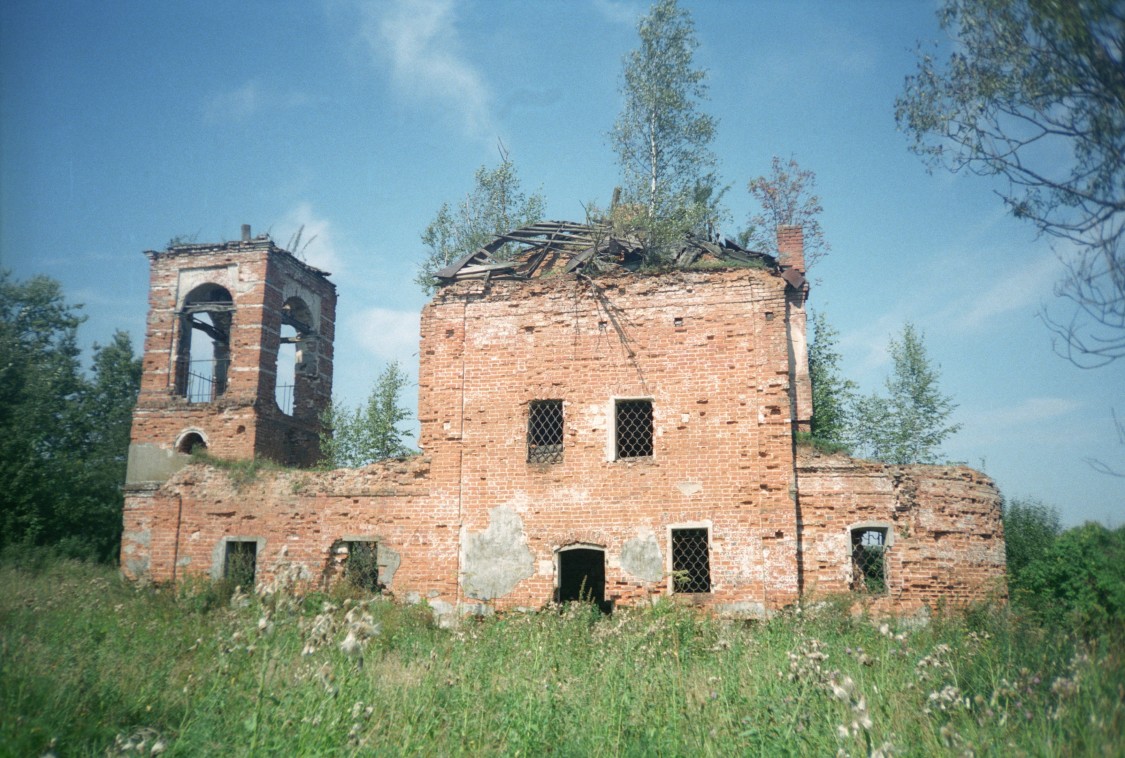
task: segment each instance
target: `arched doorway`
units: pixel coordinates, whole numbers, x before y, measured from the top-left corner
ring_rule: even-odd
[[[605,599],[605,552],[602,548],[584,545],[577,545],[558,550],[558,585],[557,596],[558,602],[583,601],[597,603],[602,610],[609,611]]]

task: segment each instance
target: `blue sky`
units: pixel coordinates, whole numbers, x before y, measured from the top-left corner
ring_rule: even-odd
[[[283,244],[304,223],[307,260],[332,272],[339,289],[336,386],[342,399],[358,404],[387,359],[416,371],[418,313],[426,298],[411,282],[424,251],[418,236],[443,202],[465,196],[477,166],[497,163],[497,139],[509,149],[527,189],[544,193],[549,218],[581,220],[586,201],[607,202],[618,179],[606,134],[620,109],[621,58],[636,44],[635,24],[648,3],[631,0],[518,1],[514,0],[249,0],[237,3],[57,2],[10,0],[0,6],[0,263],[21,278],[43,273],[61,280],[70,300],[85,304],[84,343],[108,341],[116,328],[128,330],[139,350],[147,304],[147,249],[161,248],[177,234],[208,242],[236,238],[243,222]],[[685,1],[701,42],[695,61],[709,71],[709,112],[720,120],[716,142],[734,234],[752,211],[746,181],[767,171],[772,156],[792,157],[816,172],[832,253],[814,269],[811,302],[840,331],[844,371],[866,391],[880,389],[889,367],[885,344],[909,319],[922,331],[964,428],[944,446],[948,457],[985,469],[1009,497],[1038,497],[1059,508],[1065,522],[1125,523],[1125,481],[1094,473],[1085,460],[1096,457],[1125,469],[1125,451],[1111,427],[1110,407],[1125,415],[1125,363],[1082,371],[1053,353],[1050,334],[1036,315],[1042,306],[1063,308],[1050,294],[1062,268],[1049,244],[1006,215],[988,179],[927,172],[894,124],[893,103],[913,65],[916,41],[941,39],[931,2],[888,1],[812,2]]]

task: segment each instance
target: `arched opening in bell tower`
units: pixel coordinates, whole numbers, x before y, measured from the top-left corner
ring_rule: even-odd
[[[230,364],[230,334],[234,311],[233,300],[227,288],[209,283],[197,286],[187,296],[179,313],[178,345],[176,355],[175,393],[191,403],[209,403],[226,393]]]
[[[279,409],[288,416],[298,415],[304,395],[304,383],[307,378],[315,373],[315,333],[311,311],[306,303],[299,297],[291,297],[284,304],[281,314],[281,329],[275,373],[275,400]]]

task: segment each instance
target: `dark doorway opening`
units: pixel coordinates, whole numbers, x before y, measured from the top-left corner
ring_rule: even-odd
[[[224,578],[234,585],[240,586],[247,593],[253,592],[255,588],[257,541],[231,541],[227,542],[225,547]]]
[[[596,603],[607,614],[611,609],[611,605],[605,601],[605,551],[597,548],[572,548],[560,551],[558,555],[559,571],[558,602],[580,601]]]

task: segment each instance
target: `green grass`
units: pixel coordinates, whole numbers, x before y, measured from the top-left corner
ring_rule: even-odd
[[[673,603],[603,615],[586,606],[462,623],[454,632],[435,628],[425,606],[404,607],[384,599],[317,594],[297,598],[281,592],[227,602],[217,588],[203,582],[173,590],[127,585],[110,569],[59,559],[23,565],[0,564],[0,752],[9,755],[126,755],[149,754],[158,741],[167,755],[733,755],[902,755],[1121,755],[1125,750],[1125,646],[1120,628],[1088,641],[1031,624],[998,607],[938,618],[918,629],[847,614],[838,603],[757,623],[722,622]]]
[[[795,440],[798,445],[811,447],[819,452],[829,455],[839,453],[850,454],[850,449],[848,445],[827,440],[822,439],[814,436],[809,432],[803,432],[799,431],[795,433]]]
[[[262,472],[289,471],[298,469],[280,464],[269,459],[257,457],[250,459],[229,459],[213,456],[205,450],[201,450],[192,453],[192,462],[201,463],[226,471],[234,488],[238,490],[247,485],[254,483]]]

